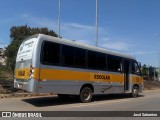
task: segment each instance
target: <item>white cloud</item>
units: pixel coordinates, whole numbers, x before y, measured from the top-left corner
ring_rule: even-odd
[[[54,26],[58,23],[55,23],[55,20],[52,20],[45,17],[38,17],[31,15],[27,13],[23,14],[21,16],[22,20],[23,18],[25,22],[26,21],[28,25],[29,22],[29,25],[40,27],[48,27],[49,29],[53,29],[54,27],[54,30],[56,26]]]
[[[103,42],[107,42],[111,40],[107,37],[104,37],[100,40]]]
[[[132,45],[130,44],[125,42],[119,41],[113,41],[113,42],[108,39],[106,39],[106,42],[102,42],[102,44],[100,44],[100,48],[101,47],[114,50],[121,51],[125,51],[130,50],[128,49],[134,45]]]
[[[29,18],[31,15],[29,13],[25,13],[21,15],[20,14],[21,18]]]
[[[96,28],[94,26],[84,25],[76,23],[64,23],[63,25],[76,29],[79,29],[92,30]]]
[[[77,40],[75,41],[81,42],[86,44],[95,45],[96,39],[96,30],[94,25],[86,25],[77,23],[73,23],[61,22],[60,33],[61,36],[66,39]],[[121,51],[127,51],[132,45],[128,43],[121,41],[112,41],[108,38],[106,34],[106,30],[103,28],[99,27],[99,47],[101,47],[114,50]],[[21,18],[25,20],[30,25],[40,27],[47,27],[50,29],[54,29],[55,33],[56,32],[58,31],[58,27],[57,25],[58,21],[43,17],[37,17],[27,13],[26,13],[22,15],[21,14]]]
[[[78,40],[78,42],[85,44],[90,44],[89,41],[85,40]]]
[[[142,55],[151,54],[155,54],[157,53],[153,51],[147,52],[141,51],[137,51],[135,52],[131,52],[128,54],[137,55]]]
[[[4,40],[0,39],[0,48],[3,48],[5,47],[10,43],[4,42]]]
[[[61,22],[60,29],[60,34],[63,38],[68,39],[80,41],[84,40],[83,41],[83,42],[91,44],[93,44],[93,40],[95,35],[95,27],[93,26],[80,24],[78,23],[73,23]],[[24,14],[23,15],[22,13],[21,18],[28,23],[26,24],[34,27],[46,27],[50,29],[52,29],[56,32],[59,33],[57,32],[58,30],[58,21],[53,19],[54,20],[44,17],[38,17],[31,15],[27,13]]]
[[[64,37],[68,39],[72,39],[76,40],[80,42],[87,43],[92,45],[94,42],[95,38],[94,31],[94,27],[92,26],[84,25],[76,23],[62,23],[61,28],[61,33],[62,37]]]

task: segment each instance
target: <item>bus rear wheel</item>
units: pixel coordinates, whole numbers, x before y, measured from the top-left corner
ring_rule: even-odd
[[[139,90],[138,86],[133,86],[131,96],[133,97],[137,97],[139,94]]]
[[[86,87],[82,88],[82,89],[80,93],[80,101],[84,103],[90,102],[92,99],[92,95],[93,97],[92,93],[92,89],[89,87]]]

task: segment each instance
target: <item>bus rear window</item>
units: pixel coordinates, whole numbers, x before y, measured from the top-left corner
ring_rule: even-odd
[[[33,39],[29,39],[25,41],[20,45],[17,55],[16,62],[24,61],[29,60],[33,59],[32,58],[33,53],[34,49],[37,39],[38,38],[31,38]]]

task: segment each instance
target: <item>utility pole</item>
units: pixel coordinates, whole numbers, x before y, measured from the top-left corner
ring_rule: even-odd
[[[149,66],[148,64],[148,81],[150,81],[150,76],[149,73],[150,75],[149,69],[150,71]]]
[[[158,81],[160,81],[160,74],[159,76],[160,72],[160,49],[158,47]]]
[[[160,81],[160,50],[158,45],[158,81]],[[154,34],[155,36],[159,36],[160,34]],[[158,43],[159,43],[159,42],[158,41]]]
[[[98,47],[98,0],[96,0],[96,47]]]
[[[59,0],[58,3],[58,36],[60,39],[60,23],[61,11],[61,0]]]
[[[155,67],[153,67],[154,73],[154,82],[156,80],[155,75],[155,71],[156,73],[155,69],[156,71]]]

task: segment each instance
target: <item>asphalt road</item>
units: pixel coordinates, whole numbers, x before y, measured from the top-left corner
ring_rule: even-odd
[[[56,96],[41,97],[21,98],[8,98],[0,99],[0,111],[160,111],[160,90],[153,90],[149,91],[145,91],[143,94],[136,98],[131,98],[130,96],[126,95],[111,95],[95,96],[93,97],[93,101],[89,103],[79,103],[79,100],[77,99],[68,99],[64,100],[60,99]]]

